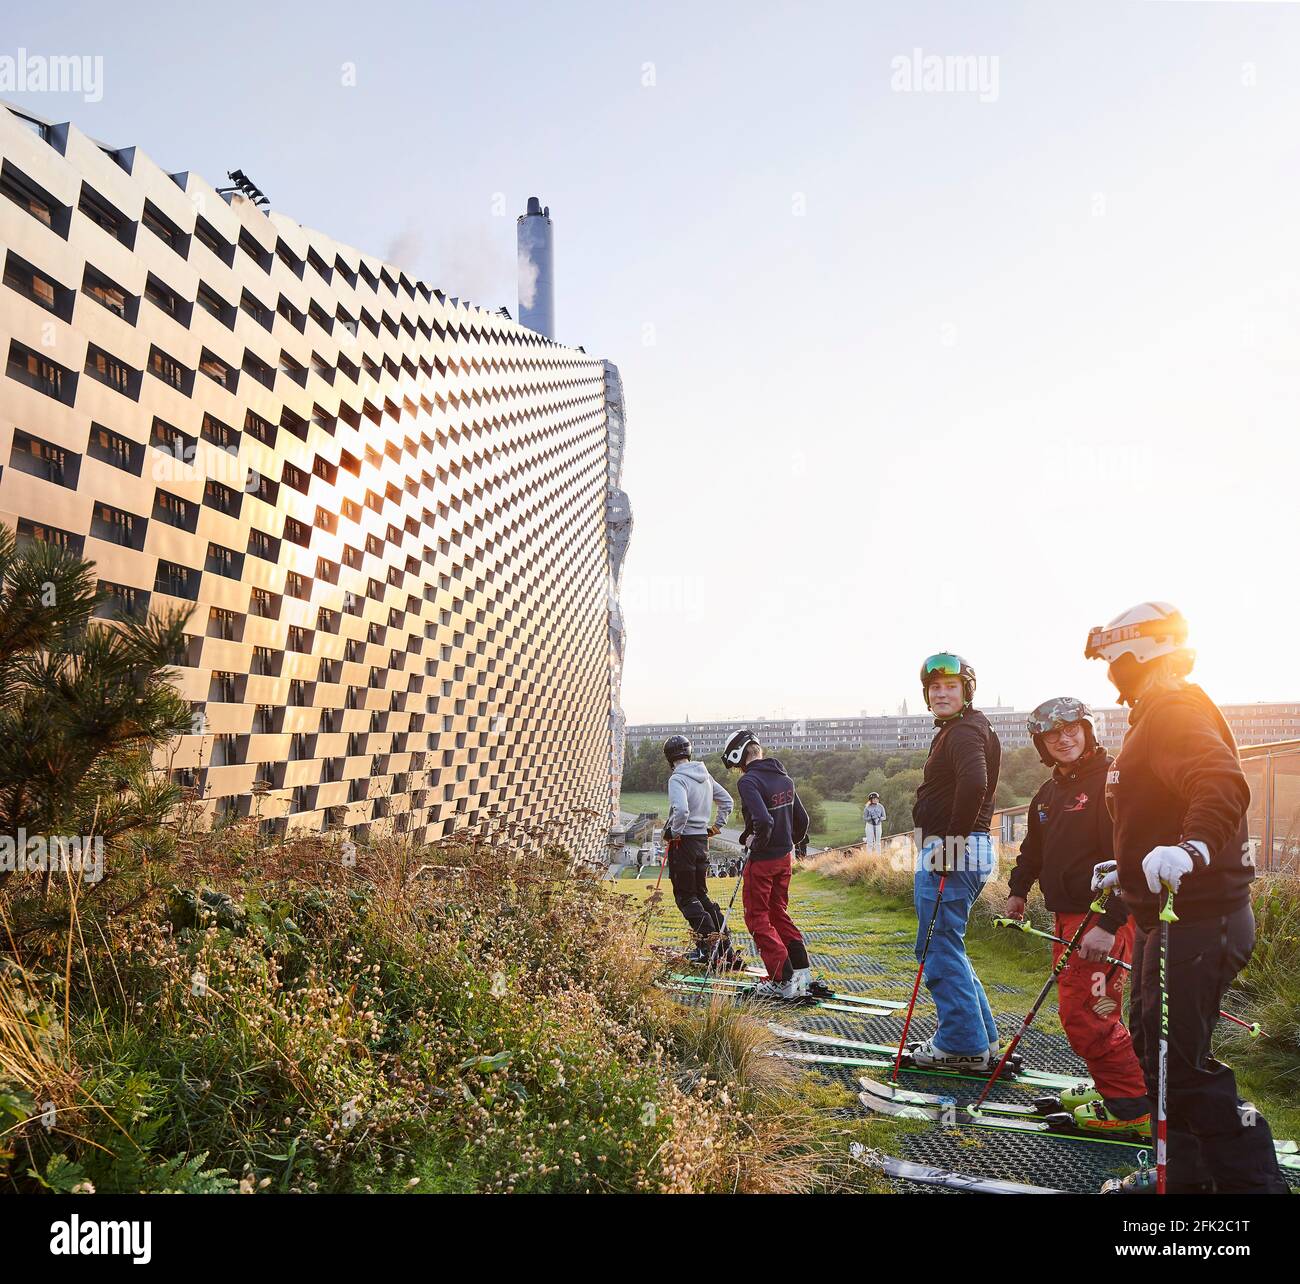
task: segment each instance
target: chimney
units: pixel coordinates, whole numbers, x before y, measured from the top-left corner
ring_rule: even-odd
[[[517,222],[519,319],[521,324],[552,340],[555,336],[554,311],[554,264],[553,229],[548,207],[543,207],[538,197],[529,197],[525,214],[519,216]]]

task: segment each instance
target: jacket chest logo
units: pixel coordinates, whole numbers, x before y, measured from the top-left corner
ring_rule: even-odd
[[[1084,810],[1088,802],[1088,795],[1082,792],[1077,795],[1073,804],[1063,809],[1067,812],[1080,812]]]

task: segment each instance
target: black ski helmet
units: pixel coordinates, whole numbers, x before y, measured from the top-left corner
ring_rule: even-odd
[[[669,764],[691,759],[692,754],[692,748],[690,740],[679,734],[675,734],[667,739],[663,745],[663,753]]]
[[[940,652],[927,657],[921,666],[920,679],[927,710],[930,706],[929,697],[929,681],[936,675],[957,676],[961,679],[965,705],[970,706],[973,701],[976,683],[976,676],[972,665],[962,657],[953,652]]]
[[[1096,745],[1095,732],[1091,720],[1094,714],[1087,704],[1073,697],[1065,696],[1048,699],[1034,709],[1027,719],[1027,729],[1042,762],[1049,767],[1057,766],[1056,761],[1047,750],[1043,739],[1044,735],[1054,729],[1071,723],[1080,722],[1084,723],[1085,743],[1085,752],[1090,752]]]
[[[745,751],[748,745],[759,743],[757,737],[748,729],[740,729],[733,733],[725,745],[722,756],[727,766],[733,769],[737,769],[741,767]]]

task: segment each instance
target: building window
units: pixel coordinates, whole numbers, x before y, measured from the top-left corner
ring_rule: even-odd
[[[211,607],[207,636],[229,641],[237,640],[237,631],[238,617],[235,612],[215,607]]]
[[[242,571],[242,558],[234,551],[209,541],[205,563],[206,571],[229,578],[238,579]]]
[[[197,505],[159,489],[155,495],[154,516],[161,522],[192,533],[195,529],[197,522]]]
[[[67,235],[69,210],[61,205],[55,198],[6,160],[0,168],[0,193],[16,204],[27,213],[63,237]]]
[[[226,241],[212,224],[202,217],[197,217],[194,236],[213,254],[228,267],[233,265],[235,246],[230,242]]]
[[[233,391],[235,375],[231,367],[225,362],[206,349],[202,349],[199,368],[201,372],[224,388]]]
[[[85,368],[85,372],[93,378],[125,396],[135,399],[138,395],[138,386],[137,373],[119,359],[92,344],[88,348]]]
[[[91,535],[107,542],[138,550],[142,548],[146,521],[130,513],[100,502],[95,504],[92,512]]]
[[[145,200],[141,223],[182,258],[187,257],[189,239],[176,224],[151,202]]]
[[[177,292],[150,272],[146,278],[144,297],[150,302],[182,325],[187,325],[189,318],[189,308]]]
[[[82,292],[119,317],[133,324],[134,298],[122,288],[87,263],[84,274]]]
[[[66,320],[70,320],[72,292],[11,251],[7,255],[3,279],[5,285],[45,309]]]
[[[155,346],[150,350],[149,369],[152,374],[170,386],[188,396],[193,387],[193,373],[175,359]]]
[[[80,456],[34,436],[22,430],[15,429],[10,458],[10,465],[18,470],[64,487],[75,489],[78,480]]]
[[[92,424],[86,453],[91,457],[138,476],[141,470],[143,448],[124,437],[98,424]]]
[[[236,309],[219,296],[216,292],[204,283],[200,282],[197,290],[196,301],[204,310],[228,328],[233,329],[235,323]]]
[[[51,544],[80,557],[84,549],[84,539],[81,535],[72,533],[52,526],[47,523],[20,518],[17,527],[17,542],[33,541]]]
[[[101,580],[97,586],[105,599],[96,606],[95,615],[101,618],[130,617],[142,619],[147,612],[150,594],[133,587],[120,585]]]
[[[196,599],[199,575],[197,571],[160,559],[158,564],[154,591],[191,600]]]
[[[72,372],[19,343],[11,340],[7,370],[8,376],[67,405],[72,405],[75,395],[76,377]]]
[[[240,304],[240,309],[250,316],[259,324],[269,331],[273,324],[273,313],[267,306],[263,304],[248,290],[244,289],[241,295]]]
[[[188,465],[193,465],[197,451],[196,440],[155,415],[152,426],[151,443],[158,450]]]
[[[270,366],[259,358],[250,350],[246,350],[242,367],[245,372],[269,389],[274,389],[275,373]]]
[[[205,491],[204,504],[226,515],[238,517],[242,503],[242,493],[209,478],[205,483]]]
[[[259,530],[254,529],[250,531],[247,551],[252,555],[273,562],[277,560],[278,552],[278,541],[266,533]]]
[[[96,191],[83,182],[79,199],[78,208],[86,217],[120,242],[132,248],[134,240],[134,223]]]
[[[205,441],[232,454],[237,453],[239,433],[232,427],[215,418],[215,416],[205,412],[202,422],[201,435]]]
[[[261,245],[247,228],[243,228],[240,232],[238,243],[240,249],[244,251],[263,271],[269,273],[271,268],[272,256],[271,252]]]
[[[267,446],[273,446],[277,433],[277,426],[249,409],[245,415],[244,430],[256,440]]]

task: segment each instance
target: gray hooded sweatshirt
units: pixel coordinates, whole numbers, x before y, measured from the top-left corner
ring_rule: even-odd
[[[689,760],[677,764],[668,781],[669,813],[664,829],[674,837],[705,834],[709,827],[713,802],[718,804],[717,825],[722,828],[733,809],[733,801],[726,789],[712,779],[704,763]]]

